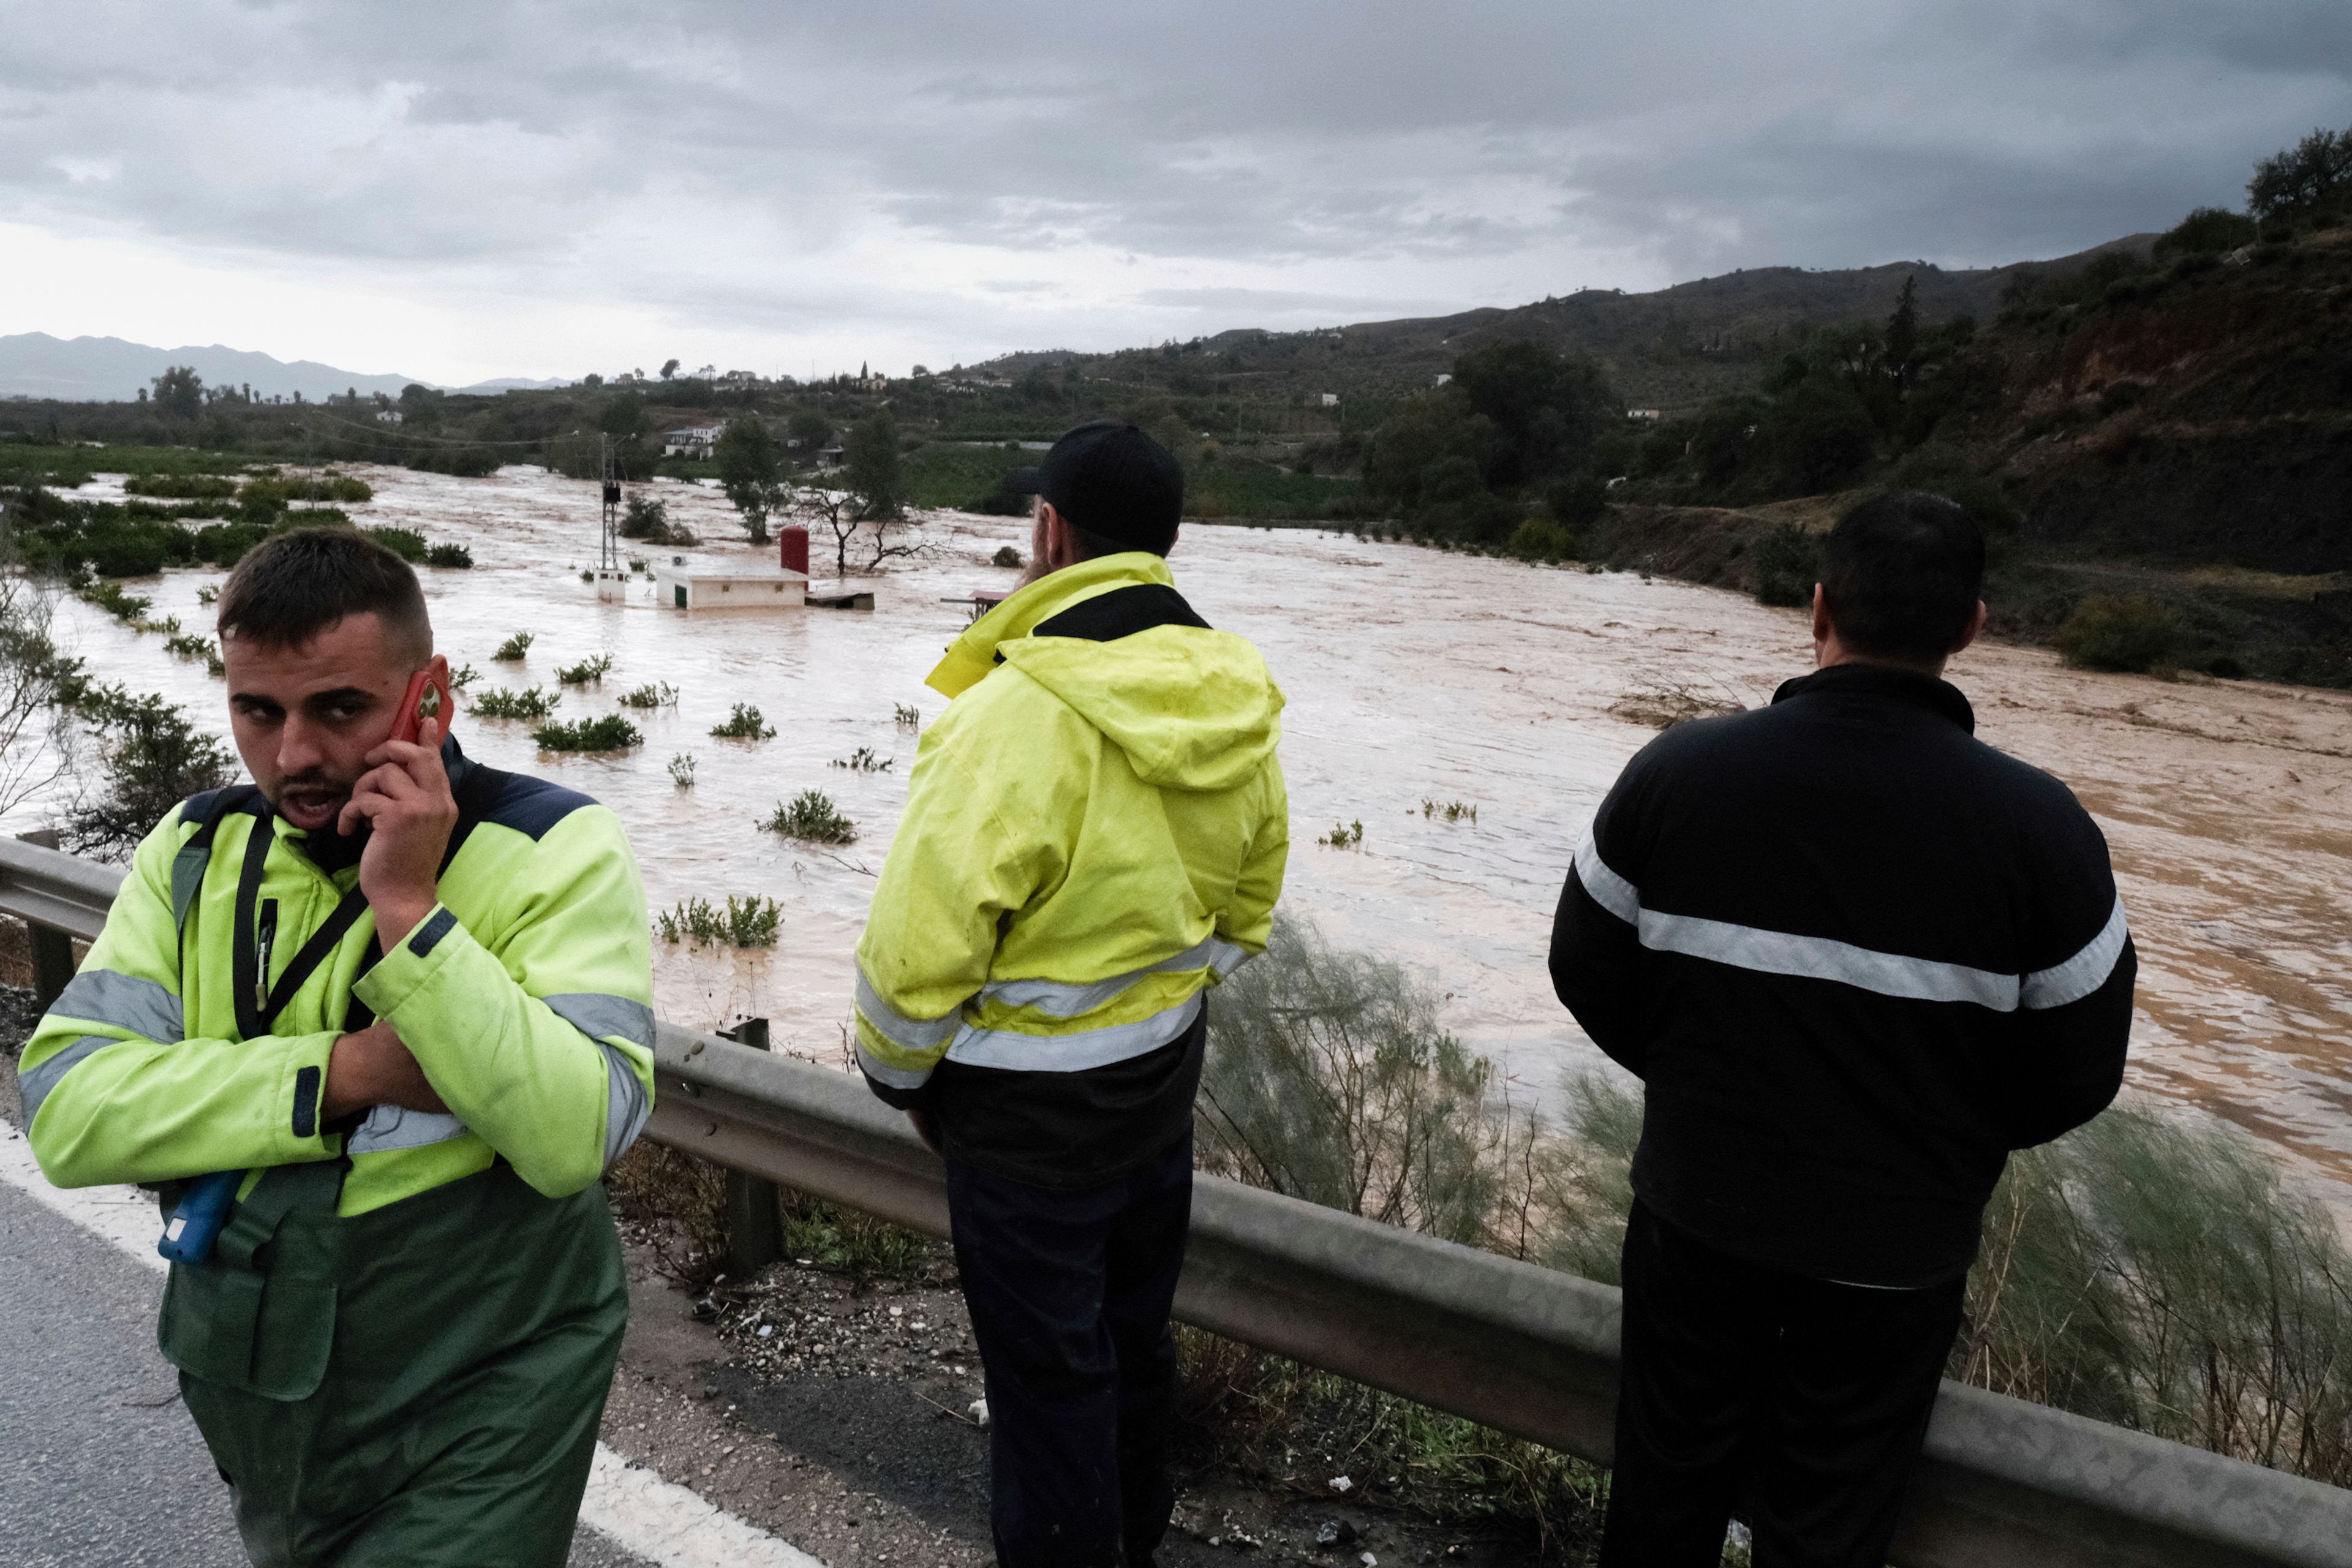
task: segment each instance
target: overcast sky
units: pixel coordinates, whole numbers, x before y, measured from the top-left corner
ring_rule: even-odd
[[[2352,123],[2352,4],[2345,0],[1666,0],[1454,5],[1265,0],[1244,5],[768,5],[236,4],[223,0],[0,0],[0,330],[226,345],[445,382],[706,363],[792,374],[973,361],[1016,347],[1106,348],[1251,325],[1284,329],[1523,301],[1590,285],[1644,289],[1744,265],[1849,266],[1916,257],[1960,267],[2057,254],[2175,220],[2192,205],[2240,203],[2250,162],[2320,123]]]

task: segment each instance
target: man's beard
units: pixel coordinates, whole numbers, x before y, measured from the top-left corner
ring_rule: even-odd
[[[337,781],[322,770],[310,769],[280,781],[270,803],[283,815],[314,818],[323,812],[326,820],[312,825],[319,831],[331,829],[343,805],[349,801],[354,784]]]

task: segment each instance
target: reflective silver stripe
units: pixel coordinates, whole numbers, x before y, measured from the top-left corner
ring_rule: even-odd
[[[1636,889],[1604,863],[1590,831],[1574,862],[1578,876],[1589,893],[1610,913],[1637,926],[1642,945],[1653,950],[1675,952],[1754,972],[1830,980],[1895,998],[1971,1003],[2000,1012],[2064,1005],[2095,992],[2113,972],[2128,932],[2120,896],[2105,929],[2084,948],[2060,965],[2021,976],[1867,949],[1829,939],[1780,932],[1643,909]]]
[[[861,1040],[856,1043],[856,1052],[858,1064],[867,1076],[888,1088],[909,1090],[920,1088],[931,1074],[932,1068],[928,1067],[919,1069],[902,1068],[887,1064],[872,1054]]]
[[[1640,911],[1638,926],[1641,943],[1651,950],[1675,952],[1758,973],[1830,980],[1890,997],[1943,1002],[1969,1002],[2000,1012],[2013,1012],[2019,1005],[2020,977],[1965,966],[1870,950],[1829,939],[1770,931],[1646,910]]]
[[[47,1012],[52,1016],[113,1026],[160,1043],[176,1043],[184,1038],[182,1000],[157,982],[109,970],[84,968],[70,980]]]
[[[599,993],[553,994],[539,998],[551,1010],[598,1043],[614,1036],[649,1048],[653,1047],[655,1014],[649,1005],[623,996]]]
[[[908,1017],[885,1002],[859,965],[855,991],[856,1007],[878,1032],[903,1048],[919,1053],[936,1050],[954,1034],[960,1024],[961,1005],[937,1019],[919,1020]]]
[[[1607,911],[1629,924],[1636,923],[1641,914],[1638,893],[1633,885],[1612,869],[1601,857],[1594,834],[1590,829],[1575,858],[1574,868],[1586,891]]]
[[[635,1142],[649,1114],[650,1108],[643,1085],[628,1058],[615,1047],[603,1046],[608,1070],[608,1106],[605,1133],[604,1168],[609,1171]]]
[[[1085,1070],[1136,1058],[1170,1043],[1188,1028],[1204,1003],[1202,994],[1196,993],[1182,1003],[1143,1020],[1074,1034],[1045,1036],[965,1026],[947,1050],[947,1058],[964,1064],[1014,1070],[1069,1072]]]
[[[455,1114],[425,1112],[390,1105],[372,1106],[366,1119],[345,1141],[347,1154],[376,1153],[435,1144],[467,1136],[470,1129]]]
[[[83,1037],[30,1069],[19,1068],[19,1084],[24,1126],[30,1129],[44,1100],[68,1070],[100,1049],[124,1042],[107,1037]]]
[[[1057,1018],[1079,1017],[1100,1007],[1150,974],[1210,970],[1222,981],[1251,956],[1244,949],[1213,935],[1182,952],[1154,964],[1094,983],[1070,984],[1043,979],[1017,979],[991,984],[982,990],[982,996],[1014,1007],[1028,1007]]]

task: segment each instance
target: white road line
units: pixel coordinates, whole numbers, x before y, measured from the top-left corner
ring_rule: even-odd
[[[667,1568],[825,1568],[820,1560],[721,1510],[692,1491],[667,1481],[652,1469],[634,1465],[600,1441],[581,1511],[583,1521],[626,1551]],[[0,1121],[0,1178],[160,1275],[169,1267],[155,1250],[161,1226],[153,1198],[133,1187],[57,1189],[41,1173],[21,1131]]]

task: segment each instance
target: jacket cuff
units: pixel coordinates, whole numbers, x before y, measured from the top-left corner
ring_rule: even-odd
[[[340,1033],[330,1031],[279,1037],[282,1058],[278,1091],[270,1114],[269,1134],[273,1154],[267,1163],[309,1163],[331,1157],[341,1150],[341,1134],[326,1131],[323,1103],[329,1059]]]
[[[429,986],[466,950],[476,945],[452,911],[438,903],[355,984],[352,991],[381,1018],[394,1018],[403,1006]]]

